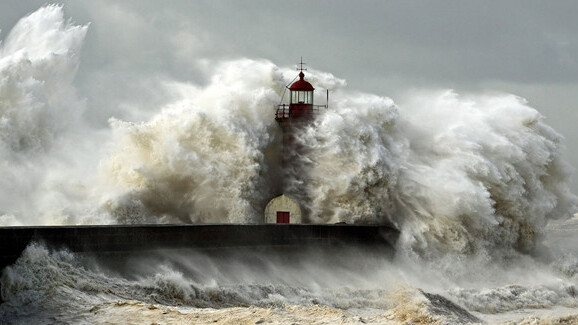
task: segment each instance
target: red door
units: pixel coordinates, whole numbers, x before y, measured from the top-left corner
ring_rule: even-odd
[[[284,223],[288,224],[290,220],[290,212],[281,211],[277,211],[277,223]]]

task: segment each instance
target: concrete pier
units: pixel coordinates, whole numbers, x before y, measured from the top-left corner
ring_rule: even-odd
[[[399,234],[397,230],[388,226],[324,225],[282,224],[245,225],[233,224],[206,225],[140,225],[72,226],[12,227],[0,227],[0,271],[15,262],[30,242],[41,243],[52,249],[67,249],[73,252],[88,253],[92,256],[106,257],[106,260],[120,259],[133,254],[140,254],[159,249],[187,249],[234,250],[240,248],[249,249],[253,248],[298,252],[306,247],[329,247],[333,248],[343,245],[348,247],[355,246],[365,246],[393,253],[393,248]]]
[[[0,227],[0,269],[13,263],[32,240],[43,243],[52,248],[65,248],[73,252],[87,252],[116,254],[147,250],[170,248],[213,248],[262,246],[266,247],[281,246],[321,246],[341,243],[345,244],[378,245],[392,248],[398,237],[398,231],[392,227],[384,226],[324,225],[311,225],[295,224],[279,225],[275,224],[255,225],[220,224],[216,225],[124,225],[102,226],[54,226],[32,227]]]

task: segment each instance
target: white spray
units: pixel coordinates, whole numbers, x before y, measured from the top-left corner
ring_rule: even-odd
[[[310,194],[313,198],[314,222],[373,222],[388,218],[403,230],[403,240],[421,255],[439,256],[451,252],[467,255],[478,251],[509,247],[524,251],[533,250],[538,235],[549,219],[565,217],[574,209],[576,200],[567,187],[568,169],[560,157],[560,135],[544,124],[542,116],[522,99],[511,95],[462,97],[450,91],[418,95],[401,108],[395,107],[391,100],[366,95],[337,100],[336,107],[320,118],[302,139],[310,148],[312,164]]]
[[[80,51],[88,26],[76,26],[64,20],[61,6],[46,6],[22,19],[11,31],[0,46],[0,158],[0,224],[44,224],[77,222],[84,219],[80,213],[71,214],[66,211],[71,205],[67,197],[84,194],[73,194],[78,184],[70,179],[75,176],[76,165],[84,159],[84,155],[76,153],[82,148],[84,141],[81,115],[85,107],[84,102],[76,97],[74,79],[79,63]],[[60,206],[61,201],[67,206]]]

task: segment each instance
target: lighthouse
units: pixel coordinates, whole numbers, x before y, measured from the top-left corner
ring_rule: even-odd
[[[295,140],[315,118],[323,107],[327,109],[327,105],[314,105],[314,86],[305,79],[304,64],[302,60],[299,64],[297,80],[291,83],[287,88],[289,92],[289,104],[281,103],[276,108],[275,118],[282,131],[282,185],[283,194],[276,197],[269,202],[264,211],[266,223],[301,223],[304,212],[302,205],[307,199],[305,188],[307,171],[300,158],[306,154],[304,148]],[[286,180],[292,179],[292,186],[288,186]],[[293,193],[285,193],[288,191]]]
[[[287,88],[289,91],[289,104],[280,103],[276,110],[275,118],[282,130],[283,136],[283,154],[282,163],[284,168],[295,162],[295,155],[303,153],[301,148],[295,143],[295,137],[302,131],[304,127],[310,124],[319,113],[321,108],[327,108],[327,105],[314,105],[314,88],[311,83],[305,80],[304,67],[305,63],[301,59],[298,70],[300,71],[298,75],[298,80],[291,83]]]

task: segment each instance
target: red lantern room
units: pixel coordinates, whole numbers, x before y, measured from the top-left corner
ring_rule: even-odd
[[[289,115],[292,117],[311,117],[313,113],[313,95],[314,87],[308,82],[304,80],[304,74],[302,70],[299,74],[300,79],[292,84],[289,89],[290,91],[290,100]]]
[[[293,83],[288,88],[290,92],[290,100],[289,105],[285,104],[279,104],[276,114],[276,120],[283,126],[312,120],[320,107],[326,108],[328,105],[313,105],[315,88],[307,81],[305,79],[304,69],[303,67],[304,63],[302,61],[299,63],[300,67],[299,79]]]

